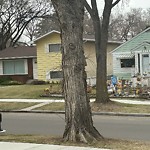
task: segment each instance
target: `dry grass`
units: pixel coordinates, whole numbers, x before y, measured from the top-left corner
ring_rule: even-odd
[[[64,142],[62,138],[60,137],[43,136],[39,135],[1,135],[0,137],[0,141],[11,142],[19,142],[30,143],[47,144],[64,145],[73,146],[90,147],[105,148],[121,150],[148,150],[150,147],[150,142],[132,141],[121,140],[115,139],[106,139],[95,142],[92,142],[88,144],[80,143],[76,143]]]
[[[0,98],[21,98],[19,99],[24,98],[42,98],[39,96],[44,94],[44,89],[49,88],[50,86],[49,84],[45,84],[43,85],[23,85],[7,86],[0,86]],[[53,92],[60,91],[60,89],[61,87],[57,85],[59,84],[54,84],[52,88],[51,89],[52,94]]]
[[[41,107],[36,108],[35,110],[43,110],[56,111],[64,111],[65,104],[62,102],[58,102],[56,103],[52,103],[45,105]]]
[[[38,103],[26,103],[22,102],[18,103],[12,102],[11,103],[5,102],[1,102],[0,105],[0,111],[6,111],[10,110],[8,111],[13,110],[18,110],[26,108],[34,105]]]
[[[93,112],[114,112],[131,113],[150,113],[150,106],[148,105],[137,105],[127,104],[123,104],[115,102],[110,102],[107,104],[103,104],[93,103],[92,101],[91,106],[91,108]],[[43,106],[39,108],[36,108],[36,110],[45,110],[60,111],[64,110],[64,103],[60,102],[56,103],[51,103],[47,105]]]
[[[98,112],[102,111],[107,112],[116,112],[131,113],[150,113],[150,106],[148,105],[140,105],[126,104],[115,102],[110,102],[106,104],[91,103],[92,112],[93,111]]]
[[[38,98],[40,94],[42,94],[44,90],[45,87],[46,89],[47,85],[18,85],[20,86],[16,85],[18,86],[12,86],[0,87],[0,98]]]

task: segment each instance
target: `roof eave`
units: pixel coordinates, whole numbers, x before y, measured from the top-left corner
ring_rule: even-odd
[[[33,58],[37,58],[37,56],[23,56],[19,57],[8,57],[0,58],[0,60],[4,60],[13,59],[24,59]]]
[[[56,30],[53,30],[49,32],[38,38],[32,41],[34,42],[34,43],[43,38],[53,33],[57,33],[60,34],[60,32]]]

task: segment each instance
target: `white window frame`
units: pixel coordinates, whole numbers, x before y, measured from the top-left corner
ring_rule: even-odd
[[[48,53],[53,53],[51,52],[56,53],[60,52],[61,44],[62,43],[48,43],[50,44],[46,44],[45,47],[45,52]],[[56,45],[59,45],[59,49],[57,50],[51,50],[50,48],[51,44],[52,46]]]
[[[9,73],[11,74],[4,73],[4,65],[3,67],[4,64],[3,63],[7,61],[13,62],[18,60],[16,59],[12,59],[8,60],[3,60],[2,63],[3,68],[2,73],[4,75],[23,75],[28,73],[28,70],[27,59],[19,59],[23,61],[24,69],[24,73],[17,73],[13,72],[15,73]]]

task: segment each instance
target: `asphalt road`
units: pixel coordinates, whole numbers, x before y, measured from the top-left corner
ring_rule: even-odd
[[[60,114],[48,114],[28,113],[3,113],[3,118],[2,125],[3,129],[6,129],[6,133],[9,134],[31,134],[52,135],[62,135],[64,130],[65,123],[64,119],[64,115]],[[114,138],[127,139],[137,140],[150,141],[150,118],[148,117],[127,117],[105,116],[101,116],[95,115],[94,117],[93,115],[94,125],[104,137]]]

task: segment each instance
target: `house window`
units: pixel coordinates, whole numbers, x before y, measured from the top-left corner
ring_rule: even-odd
[[[123,68],[134,67],[135,65],[135,58],[131,58],[133,59],[123,59],[119,60],[121,61],[121,68]]]
[[[6,75],[12,74],[10,75],[19,74],[25,74],[25,71],[24,60],[6,60],[8,61],[3,61],[3,74],[8,74]]]
[[[62,79],[63,77],[62,71],[50,71],[50,78],[53,79]]]
[[[59,52],[60,50],[61,44],[49,44],[49,52]]]

